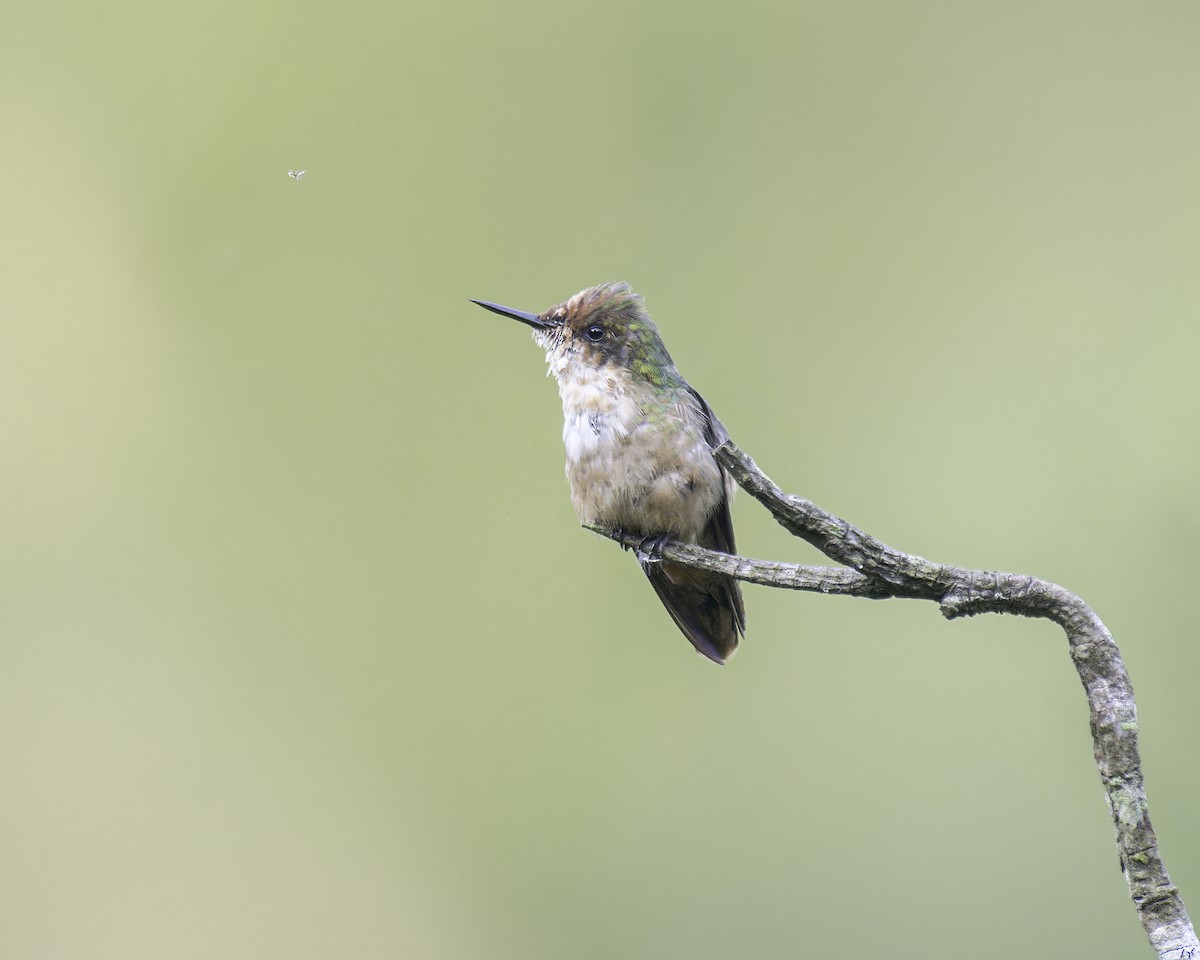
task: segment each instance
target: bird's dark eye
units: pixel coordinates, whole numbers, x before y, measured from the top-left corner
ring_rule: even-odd
[[[585,334],[590,341],[597,343],[601,341],[604,337],[605,333],[603,326],[595,324],[588,327]]]

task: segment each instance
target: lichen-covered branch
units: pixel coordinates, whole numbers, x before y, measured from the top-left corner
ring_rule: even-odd
[[[749,583],[821,593],[878,599],[909,598],[935,601],[947,619],[986,613],[1005,613],[1049,619],[1062,627],[1088,701],[1096,762],[1113,817],[1119,856],[1135,908],[1152,945],[1162,960],[1200,959],[1200,946],[1184,905],[1163,864],[1149,816],[1138,749],[1138,722],[1132,687],[1118,649],[1109,631],[1085,602],[1062,587],[1034,577],[941,565],[897,550],[804,499],[784,493],[734,443],[727,441],[715,453],[722,466],[792,534],[806,541],[842,567],[805,566],[726,555],[693,545],[667,541],[655,547],[659,556],[674,563],[726,574]],[[592,527],[632,549],[642,546],[641,537]]]

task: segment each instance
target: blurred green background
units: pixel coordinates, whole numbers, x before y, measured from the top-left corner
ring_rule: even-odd
[[[1041,622],[994,618],[947,624],[930,604],[862,602],[747,588],[750,634],[732,665],[714,669],[680,637],[627,553],[577,527],[562,474],[559,400],[527,332],[467,303],[476,296],[538,311],[597,281],[627,278],[644,295],[680,367],[771,477],[904,549],[952,563],[1041,574],[1083,594],[1116,633],[1139,695],[1150,800],[1167,864],[1186,897],[1200,898],[1195,619],[1200,178],[1199,8],[1190,3],[539,3],[159,5],[121,0],[109,5],[7,5],[1,49],[0,283],[0,557],[0,955],[15,958],[595,958],[815,956],[883,950],[897,957],[1149,956],[1120,874],[1091,750],[1085,705],[1060,632]],[[733,513],[746,554],[817,563],[743,495]]]

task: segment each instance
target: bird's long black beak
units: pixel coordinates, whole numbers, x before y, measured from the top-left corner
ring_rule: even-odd
[[[548,329],[554,327],[554,323],[543,319],[535,314],[518,310],[486,301],[471,299],[472,302],[494,313],[519,321],[537,329]]]

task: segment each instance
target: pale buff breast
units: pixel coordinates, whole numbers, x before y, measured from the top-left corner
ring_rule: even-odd
[[[570,485],[572,504],[581,522],[615,526],[646,535],[669,534],[695,542],[724,493],[723,478],[704,436],[702,415],[688,394],[677,403],[663,402],[658,395],[635,388],[620,371],[578,365],[556,371],[564,413],[563,438],[567,456],[566,471]]]

